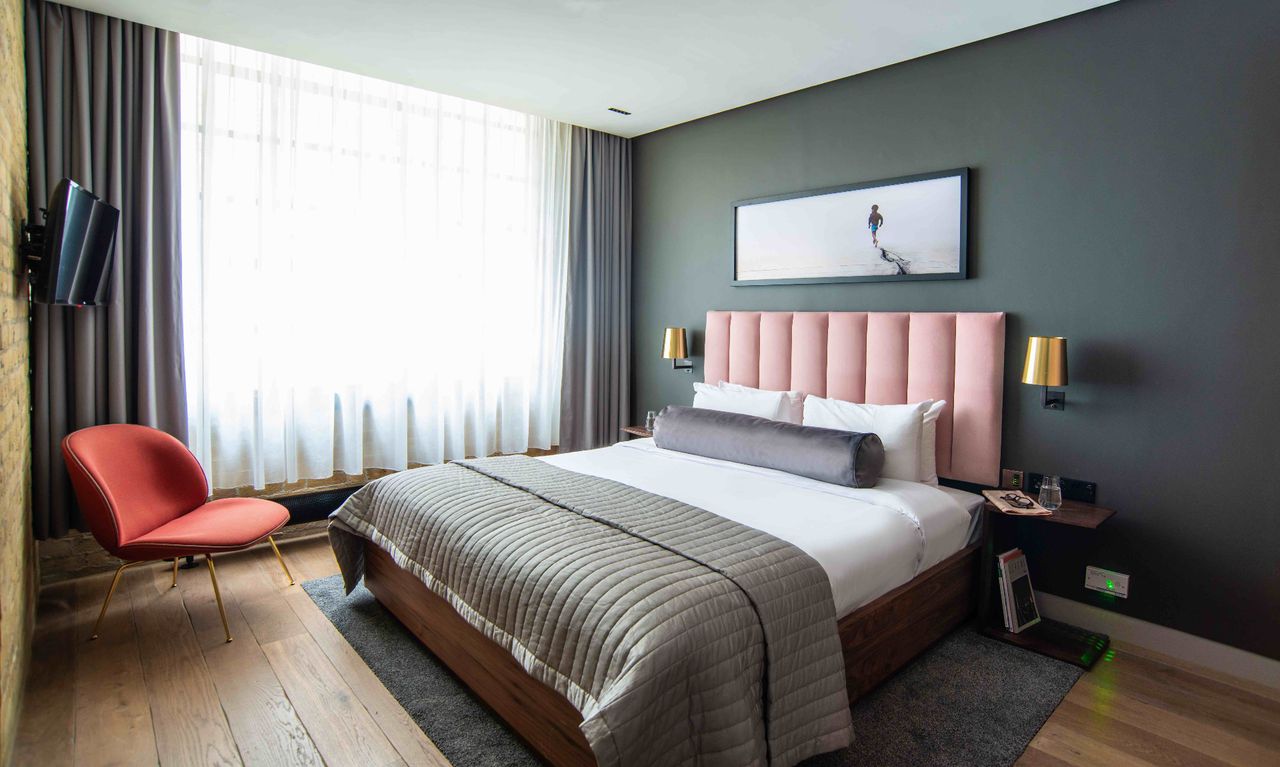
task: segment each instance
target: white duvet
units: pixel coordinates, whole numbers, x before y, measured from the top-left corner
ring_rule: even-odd
[[[830,579],[838,618],[903,584],[963,548],[971,536],[971,513],[979,496],[921,483],[882,478],[874,489],[855,489],[829,484],[791,474],[657,448],[652,439],[638,439],[601,449],[544,457],[546,462],[571,471],[604,478],[687,503],[770,534],[803,549],[823,567]]]

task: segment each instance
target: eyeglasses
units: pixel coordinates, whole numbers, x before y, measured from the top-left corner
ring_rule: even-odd
[[[1008,493],[1000,497],[1000,498],[1016,508],[1027,509],[1033,508],[1035,504],[1030,498],[1022,495],[1012,493]]]

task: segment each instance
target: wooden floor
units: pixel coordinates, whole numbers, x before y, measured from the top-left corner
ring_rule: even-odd
[[[30,675],[16,750],[15,765],[306,765],[444,765],[448,763],[299,587],[289,587],[268,548],[218,558],[219,579],[235,642],[225,644],[206,569],[180,571],[178,589],[170,589],[170,571],[162,565],[127,572],[97,642],[86,641],[110,576],[98,576],[48,587],[42,592]],[[1280,700],[1133,655],[1120,653],[1081,679],[1031,744],[1018,765],[1280,765]],[[282,544],[282,550],[299,582],[337,572],[325,537]]]

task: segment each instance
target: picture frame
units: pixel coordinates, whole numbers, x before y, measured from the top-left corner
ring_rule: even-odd
[[[958,168],[742,200],[732,203],[732,286],[754,286],[968,279],[968,204],[970,168]]]

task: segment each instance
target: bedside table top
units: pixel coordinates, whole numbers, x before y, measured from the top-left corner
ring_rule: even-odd
[[[1021,515],[1004,512],[990,502],[986,502],[986,509],[990,512],[999,513],[1005,516],[1012,517],[1037,520],[1091,529],[1095,529],[1116,513],[1114,510],[1099,506],[1071,500],[1064,500],[1060,508],[1056,510],[1050,515]]]
[[[651,431],[642,426],[627,426],[620,429],[621,432],[635,436],[647,438],[653,436]]]

